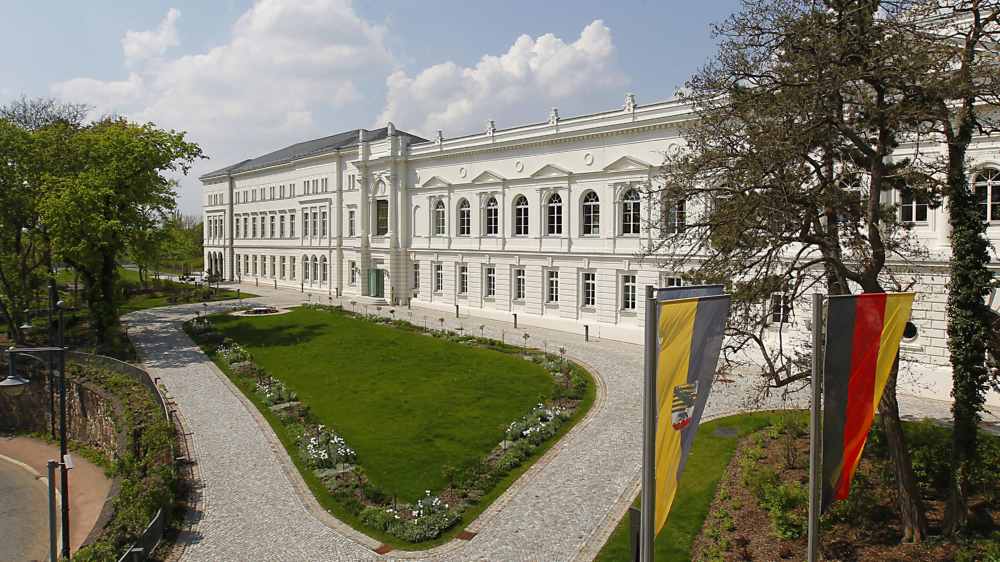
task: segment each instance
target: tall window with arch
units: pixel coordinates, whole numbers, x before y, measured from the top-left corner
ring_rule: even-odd
[[[444,236],[446,233],[446,212],[444,200],[438,200],[434,207],[433,221],[434,227],[434,234],[437,236]]]
[[[590,191],[584,196],[582,204],[582,234],[585,236],[595,236],[600,234],[600,205],[599,198],[596,192]]]
[[[975,177],[974,182],[974,188],[977,202],[978,202],[981,216],[984,221],[991,222],[1000,221],[1000,170],[991,168],[987,168],[978,173]]]
[[[485,211],[485,236],[494,236],[498,235],[499,229],[499,206],[495,197],[490,197],[486,204]]]
[[[640,197],[638,192],[634,189],[630,189],[624,193],[622,200],[622,209],[621,218],[622,234],[627,235],[640,234]]]
[[[467,236],[471,235],[471,206],[468,200],[462,199],[459,203],[458,207],[457,222],[458,230],[457,234],[460,236]]]
[[[549,235],[558,235],[562,234],[562,200],[560,195],[556,194],[552,194],[549,198],[546,205],[546,233]]]
[[[514,230],[513,234],[516,236],[527,236],[529,232],[529,211],[527,198],[520,194],[514,201]]]
[[[318,260],[315,254],[312,258],[312,277],[313,281],[318,281],[319,279],[318,264]]]

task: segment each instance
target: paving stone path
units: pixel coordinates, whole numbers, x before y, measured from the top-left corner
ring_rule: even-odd
[[[599,394],[591,413],[529,470],[468,528],[477,535],[469,541],[456,540],[428,551],[375,554],[378,543],[337,521],[317,506],[270,427],[255,409],[182,331],[181,322],[204,310],[221,310],[233,304],[185,305],[130,313],[130,335],[151,375],[159,377],[177,406],[192,441],[201,498],[197,511],[190,515],[193,526],[183,537],[183,560],[349,560],[562,561],[593,559],[639,489],[642,350],[639,346],[609,341],[585,341],[578,335],[532,327],[515,330],[509,323],[476,318],[446,319],[446,327],[462,326],[475,334],[483,324],[486,337],[505,337],[510,344],[528,331],[528,345],[553,351],[564,346],[569,356],[587,365],[598,380]],[[715,385],[705,414],[711,418],[743,410],[745,387],[735,383]],[[331,302],[325,293],[310,297],[296,291],[244,286],[244,290],[261,296],[250,300],[255,304],[279,306],[297,305],[309,299],[325,303]],[[948,418],[948,403],[899,397],[904,414]],[[413,309],[415,322],[428,315],[436,326],[443,312]],[[397,317],[408,320],[408,311],[399,307]],[[775,396],[768,405],[778,407],[782,401]]]

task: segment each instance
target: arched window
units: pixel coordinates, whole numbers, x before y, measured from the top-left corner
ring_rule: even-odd
[[[623,195],[622,202],[622,234],[628,235],[640,233],[640,198],[637,191],[630,189]]]
[[[520,194],[514,201],[514,236],[526,236],[529,232],[529,211],[527,198]]]
[[[434,208],[434,235],[439,236],[444,236],[446,233],[446,213],[444,201],[438,200]]]
[[[318,262],[317,258],[314,254],[312,257],[312,279],[315,281],[319,281]]]
[[[496,198],[492,197],[486,202],[485,221],[485,235],[490,236],[496,236],[499,231],[499,207]]]
[[[985,169],[976,175],[974,183],[975,194],[980,210],[980,214],[984,221],[1000,221],[1000,170],[994,169]]]
[[[562,234],[562,199],[558,194],[554,194],[549,197],[546,207],[546,216],[547,234],[552,235],[557,235]]]
[[[463,198],[459,203],[457,220],[458,226],[458,235],[463,236],[467,236],[471,234],[471,207],[469,201]]]
[[[590,191],[584,196],[582,206],[582,234],[586,236],[589,235],[600,235],[600,207],[599,198],[595,191]]]
[[[686,225],[686,201],[683,199],[668,202],[665,227],[667,234],[678,234],[684,232]]]
[[[325,256],[320,256],[321,276],[321,281],[325,283],[328,279],[328,267],[327,260]]]

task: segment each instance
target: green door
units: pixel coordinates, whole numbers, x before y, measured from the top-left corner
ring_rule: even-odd
[[[369,287],[369,296],[373,297],[384,298],[384,280],[383,271],[380,269],[373,268],[369,270],[369,277],[368,281]]]

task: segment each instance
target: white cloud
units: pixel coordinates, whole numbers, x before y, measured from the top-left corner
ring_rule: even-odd
[[[149,58],[163,55],[169,47],[177,46],[179,42],[176,27],[176,23],[181,14],[177,9],[171,8],[167,13],[156,30],[140,31],[127,31],[121,42],[126,61],[130,63],[136,63]]]
[[[96,114],[121,113],[136,121],[152,121],[163,127],[188,131],[189,138],[200,144],[212,160],[194,166],[193,176],[297,141],[361,125],[365,122],[348,112],[362,100],[365,83],[380,84],[396,62],[384,41],[385,29],[362,19],[355,12],[350,0],[259,0],[235,22],[225,43],[202,52],[173,57],[164,56],[168,48],[178,44],[176,24],[180,14],[172,8],[154,31],[128,31],[122,41],[127,78],[108,81],[79,77],[52,85],[52,93],[63,100],[92,104]],[[188,178],[182,182],[186,211],[197,209],[197,181]]]
[[[427,136],[442,128],[446,137],[483,130],[486,119],[493,118],[500,128],[545,120],[550,106],[571,101],[575,109],[604,105],[612,92],[619,93],[626,82],[625,75],[618,66],[611,32],[601,20],[596,20],[584,28],[576,40],[569,44],[549,33],[534,39],[527,35],[521,35],[503,55],[484,55],[474,67],[462,67],[450,61],[429,67],[413,76],[399,70],[388,76],[386,106],[376,122],[380,124],[390,120],[401,128]]]

